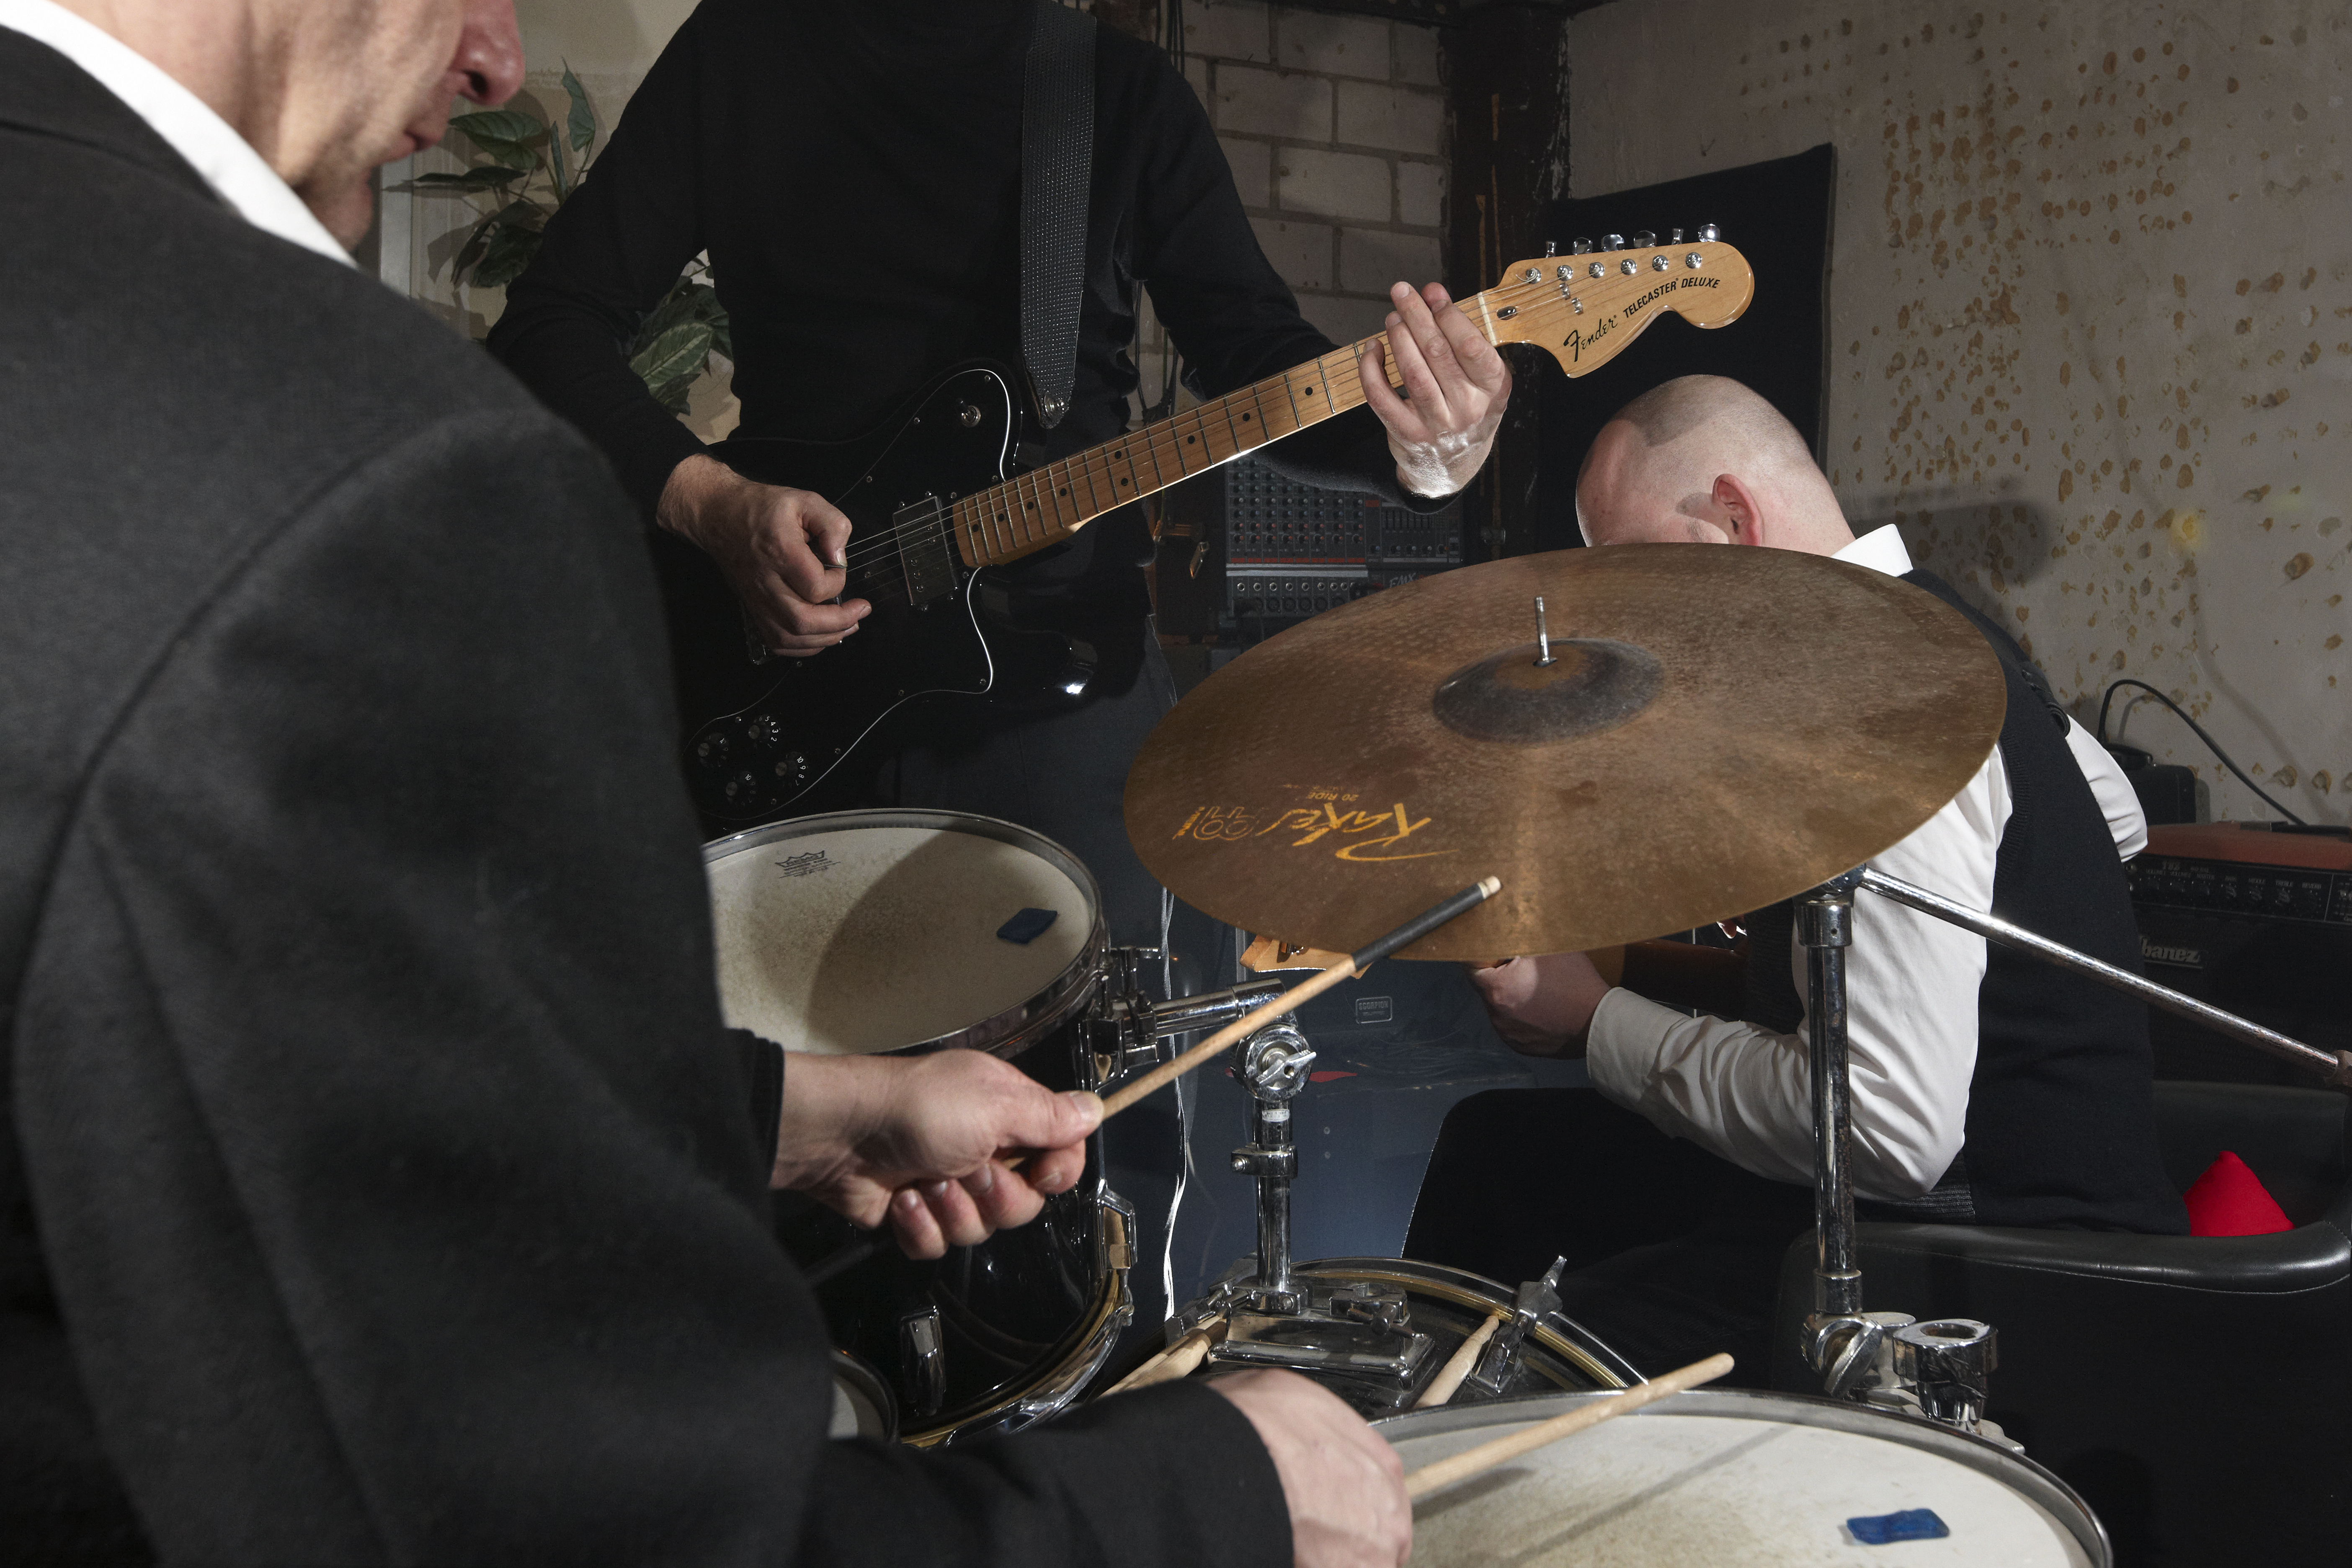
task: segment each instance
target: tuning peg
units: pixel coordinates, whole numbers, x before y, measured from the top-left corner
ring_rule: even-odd
[[[1697,237],[1700,241],[1711,243],[1717,241],[1721,237],[1718,226],[1712,223],[1701,225],[1697,231]]]
[[[1548,258],[1557,255],[1557,241],[1547,240],[1544,254]]]
[[[1675,227],[1670,230],[1669,245],[1677,245],[1682,244],[1685,231],[1680,227]]]
[[[1633,246],[1637,248],[1647,248],[1655,245],[1655,235],[1651,231],[1637,231],[1632,237]]]
[[[1624,237],[1617,234],[1604,234],[1600,242],[1602,249],[1612,251],[1625,249],[1626,244]]]
[[[1591,253],[1594,248],[1593,241],[1586,237],[1578,237],[1570,242],[1570,254],[1582,255]]]

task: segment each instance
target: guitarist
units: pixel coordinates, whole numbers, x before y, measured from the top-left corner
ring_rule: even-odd
[[[878,0],[849,5],[784,0],[705,0],[665,48],[580,191],[550,224],[537,261],[511,289],[490,345],[539,395],[603,447],[647,517],[718,563],[760,638],[777,654],[805,658],[854,636],[869,605],[841,595],[849,521],[815,491],[740,478],[652,399],[616,350],[697,253],[707,251],[731,318],[742,436],[845,440],[879,426],[931,373],[971,357],[1019,364],[1019,223],[1024,65],[1039,0]],[[1200,395],[1212,397],[1330,351],[1263,256],[1202,106],[1163,53],[1142,39],[1096,28],[1092,178],[1075,386],[1066,416],[1044,437],[1044,456],[1061,457],[1113,437],[1128,425],[1139,288],[1148,286]],[[1088,700],[1073,710],[966,700],[919,714],[856,773],[850,796],[827,802],[964,809],[1021,822],[1069,846],[1101,882],[1113,942],[1160,945],[1160,894],[1125,841],[1118,803],[1131,755],[1174,695],[1149,623],[1145,525],[1132,506],[1094,521],[1072,541],[1004,568],[1015,623],[1083,637],[1101,657]],[[1265,458],[1292,477],[1432,510],[1478,470],[1510,389],[1507,367],[1438,289],[1396,285],[1389,324],[1406,384],[1402,397],[1369,370],[1370,406],[1266,447]]]

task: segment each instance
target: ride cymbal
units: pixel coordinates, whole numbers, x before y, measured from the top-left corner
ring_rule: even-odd
[[[1216,918],[1295,943],[1350,952],[1470,879],[1499,875],[1502,893],[1400,956],[1480,960],[1622,943],[1731,917],[1800,893],[1896,844],[1953,797],[1992,752],[2006,708],[2003,677],[1989,645],[1963,616],[1924,591],[1869,569],[1785,550],[1671,544],[1573,550],[1487,563],[1427,578],[1320,616],[1241,656],[1174,707],[1139,752],[1125,792],[1124,822],[1144,864],[1172,891]],[[1552,663],[1538,666],[1535,600],[1547,605]]]

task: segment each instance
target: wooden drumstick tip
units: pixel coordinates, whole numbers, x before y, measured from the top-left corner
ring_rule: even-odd
[[[1715,1380],[1733,1370],[1734,1359],[1728,1354],[1719,1353],[1620,1393],[1454,1455],[1410,1473],[1403,1479],[1407,1495],[1416,1500],[1434,1490],[1509,1461],[1607,1420],[1633,1412],[1653,1402]]]
[[[1499,891],[1502,885],[1498,878],[1489,876],[1480,879],[1477,885],[1485,898],[1491,899]]]
[[[1486,1318],[1468,1335],[1414,1402],[1414,1409],[1435,1408],[1448,1403],[1475,1366],[1481,1352],[1509,1314],[1497,1310]]]

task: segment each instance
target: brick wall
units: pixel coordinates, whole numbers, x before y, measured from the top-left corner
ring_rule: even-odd
[[[1417,284],[1441,278],[1440,242],[1447,146],[1438,29],[1405,22],[1339,15],[1246,0],[1188,0],[1184,6],[1186,73],[1208,110],[1267,259],[1297,292],[1303,315],[1337,342],[1347,342],[1379,331],[1389,309],[1386,289],[1400,279]],[[1156,395],[1164,376],[1163,334],[1147,319],[1141,359],[1146,399]]]

